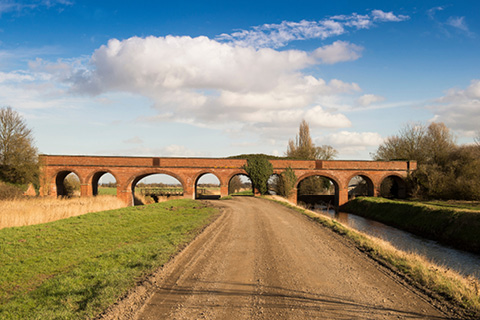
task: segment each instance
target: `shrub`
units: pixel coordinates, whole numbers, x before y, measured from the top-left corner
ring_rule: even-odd
[[[0,200],[12,200],[18,198],[23,197],[23,191],[18,187],[13,185],[0,182]]]

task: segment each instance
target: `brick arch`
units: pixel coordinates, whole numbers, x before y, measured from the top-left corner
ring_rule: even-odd
[[[323,172],[310,172],[300,176],[297,180],[295,184],[295,188],[298,189],[298,185],[299,185],[301,181],[309,177],[316,176],[321,176],[327,178],[331,180],[335,183],[335,187],[339,189],[343,188],[344,186],[345,185],[340,183],[338,178],[331,174]]]
[[[194,198],[196,199],[201,197],[198,195],[197,184],[201,177],[207,174],[211,174],[215,176],[218,180],[219,181],[220,193],[220,198],[222,195],[222,180],[221,175],[214,171],[216,170],[212,170],[206,169],[208,170],[202,170],[196,174],[195,175],[193,179],[192,178],[193,182]],[[217,195],[213,196],[216,197],[217,197]]]
[[[222,180],[220,175],[216,172],[214,170],[210,170],[206,169],[208,170],[203,170],[199,172],[196,174],[195,175],[193,179],[194,185],[195,187],[197,184],[199,179],[204,175],[209,174],[213,174],[219,181],[221,186],[222,182]]]
[[[378,181],[376,185],[376,180],[371,176],[365,172],[357,172],[352,174],[346,178],[346,187],[348,188],[350,182],[354,177],[359,176],[363,178],[366,182],[367,184],[367,188],[368,196],[374,196],[376,195],[376,191],[379,187]],[[378,187],[377,189],[377,185],[378,183]]]
[[[85,185],[85,180],[83,175],[78,171],[74,169],[70,168],[65,168],[55,172],[51,177],[51,181],[52,181],[51,185],[55,187],[54,188],[50,190],[53,196],[61,196],[65,195],[65,188],[64,181],[67,176],[71,173],[73,173],[78,177],[80,184],[81,188],[80,193],[81,191],[81,195],[84,195],[82,185]],[[61,181],[61,186],[60,184]]]
[[[227,176],[227,184],[229,184],[232,178],[237,175],[244,175],[250,178],[250,176],[246,173],[247,172],[243,169],[240,170],[236,170],[232,172],[230,172]]]
[[[227,175],[226,192],[227,196],[229,194],[229,190],[228,190],[230,183],[234,176],[241,175],[247,176],[250,180],[251,182],[251,178],[250,177],[244,169],[240,169],[242,170],[237,170]],[[253,181],[252,183],[252,192],[255,193],[254,187],[253,186]]]
[[[149,170],[144,170],[136,173],[129,178],[126,183],[126,187],[128,190],[128,188],[132,189],[134,183],[136,184],[137,183],[142,179],[150,175],[159,174],[165,174],[173,177],[179,181],[184,191],[187,186],[184,178],[174,172],[168,170],[160,169],[151,169]]]
[[[381,186],[386,179],[392,177],[397,185],[398,190],[396,191],[396,195],[393,196],[401,199],[407,197],[407,186],[406,177],[399,174],[395,172],[390,172],[392,173],[387,173],[382,176],[378,185],[378,194],[381,195],[380,188],[381,190]]]
[[[89,195],[94,195],[94,196],[98,194],[98,183],[100,179],[103,175],[108,173],[112,175],[115,179],[117,184],[117,190],[119,184],[118,179],[116,175],[116,173],[111,170],[107,169],[98,169],[100,170],[95,170],[88,174],[86,178],[86,181],[89,187]]]

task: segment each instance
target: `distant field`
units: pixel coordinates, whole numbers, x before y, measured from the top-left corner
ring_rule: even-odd
[[[117,195],[117,190],[116,188],[108,187],[99,187],[98,190],[98,195]]]
[[[217,211],[193,200],[175,200],[147,206],[131,207],[102,212],[93,213],[45,224],[16,228],[7,228],[0,230],[0,248],[2,255],[0,265],[0,319],[83,319],[92,318],[113,303],[135,284],[138,279],[150,273],[163,264],[186,243],[192,240],[202,227],[208,223]]]

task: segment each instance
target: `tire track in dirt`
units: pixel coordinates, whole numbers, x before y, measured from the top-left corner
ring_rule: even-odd
[[[159,273],[154,293],[134,319],[304,319],[311,318],[344,319],[448,319],[448,317],[429,303],[425,297],[398,281],[394,277],[330,231],[321,227],[294,211],[272,202],[250,197],[240,197],[233,200],[210,202],[214,205],[222,207],[224,212],[220,218]]]

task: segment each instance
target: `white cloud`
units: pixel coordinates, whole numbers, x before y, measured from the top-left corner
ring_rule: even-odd
[[[82,59],[49,63],[39,59],[29,64],[37,72],[51,73],[57,80],[67,84],[72,92],[87,94],[97,94],[111,92],[129,92],[150,98],[159,114],[151,118],[160,121],[174,121],[203,126],[227,127],[234,122],[242,126],[244,122],[261,123],[272,123],[267,118],[277,118],[290,113],[300,114],[296,118],[299,122],[306,113],[314,119],[315,123],[329,128],[334,127],[351,126],[350,122],[344,115],[327,112],[316,106],[335,97],[361,91],[357,83],[347,83],[337,79],[327,81],[305,73],[306,68],[320,63],[319,57],[333,64],[334,60],[356,59],[360,47],[344,42],[337,42],[314,53],[296,50],[279,51],[267,48],[258,49],[235,46],[202,37],[195,38],[167,36],[163,37],[131,38],[121,41],[113,39],[95,51],[87,65]],[[316,107],[318,112],[307,111]]]
[[[325,144],[333,146],[339,153],[342,157],[349,156],[358,157],[358,155],[365,154],[365,152],[370,150],[372,151],[382,143],[383,139],[379,133],[373,132],[357,132],[342,131],[333,133],[321,138],[316,139],[316,144],[321,145]]]
[[[373,10],[370,14],[360,15],[354,13],[350,15],[338,15],[318,21],[309,21],[303,20],[299,22],[285,21],[279,24],[267,24],[253,27],[249,30],[242,30],[229,34],[223,34],[217,37],[217,40],[229,42],[233,43],[237,46],[253,47],[258,48],[266,47],[277,48],[282,47],[295,40],[320,39],[324,40],[330,37],[341,35],[347,32],[349,28],[358,29],[368,29],[374,25],[373,21],[380,22],[397,22],[409,19],[409,16],[400,15],[396,15],[391,12],[385,12],[381,10]]]
[[[134,137],[133,137],[129,139],[123,141],[124,143],[129,144],[142,144],[143,142],[143,141],[140,137],[136,136]]]
[[[4,0],[0,2],[0,14],[10,12],[18,12],[35,9],[43,7],[50,8],[59,5],[72,5],[74,2],[67,0],[43,0],[39,1],[19,0]]]
[[[338,62],[349,61],[357,60],[361,55],[361,51],[363,51],[363,47],[343,41],[337,41],[332,44],[317,49],[313,52],[313,56],[318,59],[324,63],[329,64],[333,64]]]
[[[398,22],[406,20],[410,19],[408,18],[410,17],[403,15],[396,15],[391,12],[385,12],[381,10],[372,10],[371,14],[373,18],[374,21],[391,22]]]
[[[363,107],[367,107],[375,103],[384,101],[385,99],[384,97],[372,94],[366,94],[364,95],[363,95],[357,99],[357,104]]]
[[[474,79],[466,89],[453,88],[447,91],[446,95],[436,100],[436,103],[427,107],[435,114],[433,120],[439,122],[443,122],[450,128],[458,131],[465,132],[478,130],[480,121],[480,79]]]

